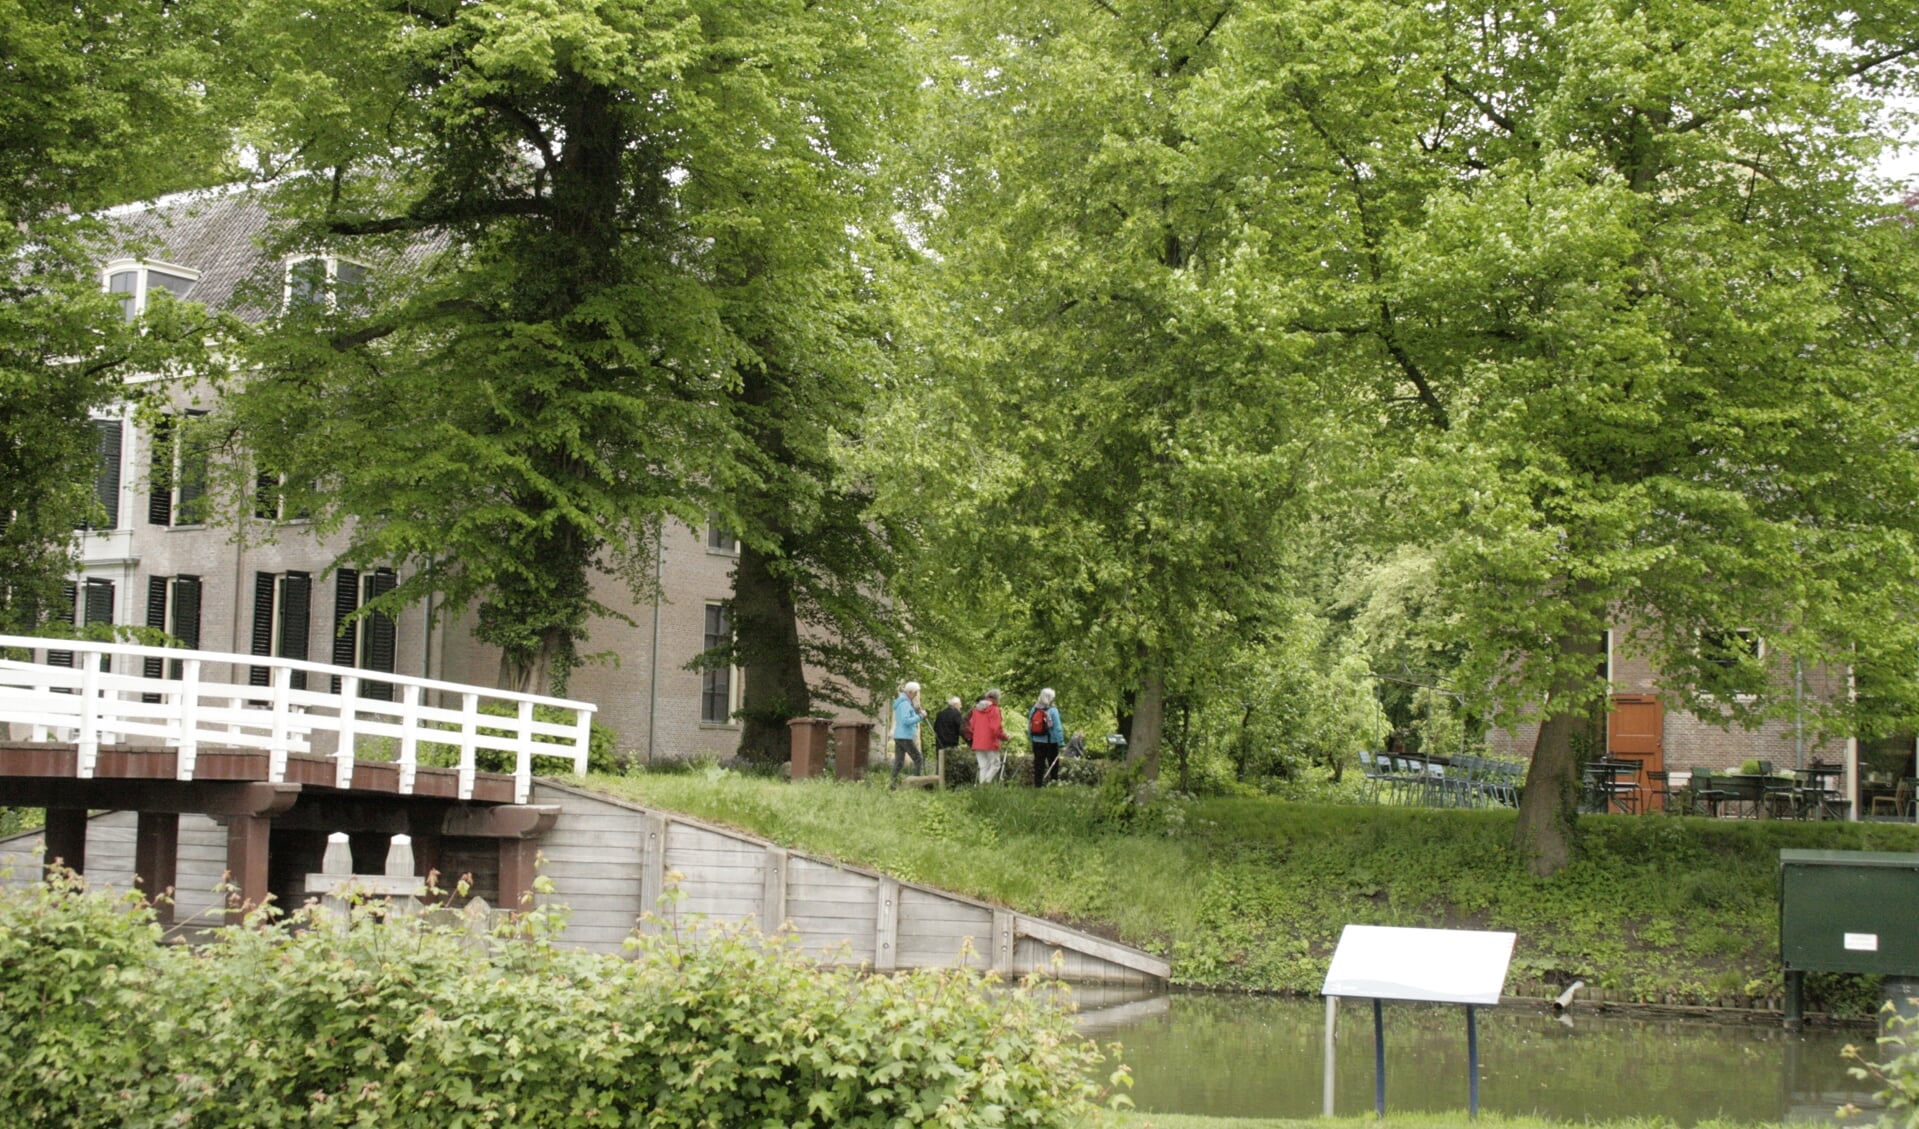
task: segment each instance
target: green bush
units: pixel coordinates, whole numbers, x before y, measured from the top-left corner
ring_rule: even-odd
[[[820,969],[792,946],[728,928],[701,926],[696,944],[671,929],[633,940],[630,961],[580,954],[548,942],[559,920],[536,910],[492,937],[356,911],[348,923],[321,910],[301,911],[287,927],[255,924],[223,930],[204,948],[166,947],[145,908],[38,884],[0,890],[0,1036],[8,1047],[9,1071],[0,1072],[0,1107],[32,1124],[245,1126],[698,1126],[1083,1125],[1096,1108],[1098,1049],[1073,1033],[1069,1016],[1045,993],[989,991],[990,980],[969,972],[921,972],[886,978]]]
[[[1883,1016],[1885,1032],[1879,1040],[1879,1051],[1870,1059],[1859,1047],[1848,1045],[1843,1053],[1857,1064],[1848,1069],[1854,1078],[1877,1083],[1881,1088],[1872,1096],[1886,1111],[1878,1124],[1906,1129],[1919,1129],[1919,1020],[1909,1015],[1889,1014]],[[1858,1107],[1848,1105],[1841,1112],[1858,1115]]]

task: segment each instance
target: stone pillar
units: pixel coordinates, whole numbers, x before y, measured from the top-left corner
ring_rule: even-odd
[[[173,906],[171,893],[176,884],[179,813],[140,811],[137,816],[135,855],[135,875],[151,905],[156,920],[163,924],[171,924],[173,920]]]
[[[830,723],[825,719],[805,717],[788,720],[791,739],[790,776],[792,780],[808,779],[819,775],[823,772]]]
[[[228,818],[226,863],[229,883],[235,888],[228,893],[227,923],[241,924],[247,911],[263,905],[268,895],[268,852],[271,818],[264,815],[233,815]]]
[[[44,834],[45,849],[44,862],[49,867],[57,864],[77,873],[84,873],[88,819],[86,809],[54,808],[46,808]]]
[[[832,728],[837,747],[836,760],[836,777],[843,781],[858,781],[864,777],[869,759],[872,724],[865,722],[837,723]]]

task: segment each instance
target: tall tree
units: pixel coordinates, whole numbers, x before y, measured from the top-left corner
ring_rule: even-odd
[[[139,331],[126,325],[103,291],[99,273],[107,224],[94,212],[147,194],[204,183],[226,160],[229,145],[206,120],[197,86],[198,6],[108,2],[81,6],[32,0],[0,1],[0,54],[8,79],[0,89],[0,405],[0,630],[31,630],[76,565],[74,531],[92,519],[99,446],[88,414],[126,395],[121,379],[131,370],[158,371],[173,362],[175,343],[196,344],[197,328],[177,311],[159,309]]]
[[[1372,367],[1388,444],[1404,453],[1409,520],[1396,528],[1436,546],[1440,594],[1454,638],[1467,647],[1463,684],[1504,712],[1545,702],[1515,846],[1540,874],[1569,861],[1579,768],[1574,737],[1606,692],[1598,661],[1602,630],[1624,619],[1680,700],[1709,715],[1751,719],[1782,708],[1774,668],[1710,645],[1736,629],[1762,634],[1780,657],[1845,665],[1855,653],[1912,653],[1915,527],[1908,504],[1919,470],[1906,430],[1914,268],[1912,231],[1876,205],[1861,170],[1875,149],[1872,100],[1852,79],[1904,67],[1912,46],[1879,40],[1886,23],[1801,5],[1585,1],[1491,6],[1271,5],[1231,82],[1249,93],[1235,127],[1246,139],[1286,138],[1331,239],[1322,269],[1301,274],[1321,297],[1290,306],[1301,329],[1348,341],[1353,364]],[[1300,213],[1278,195],[1262,232]]]
[[[931,290],[922,311],[928,365],[942,384],[893,416],[893,453],[938,508],[901,493],[929,540],[920,603],[949,592],[948,628],[977,633],[984,621],[1011,616],[1008,668],[1053,683],[1057,671],[1114,695],[1135,758],[1156,777],[1169,699],[1191,702],[1216,682],[1239,646],[1285,625],[1286,534],[1297,526],[1315,449],[1334,442],[1317,377],[1303,353],[1268,323],[1232,256],[1238,170],[1212,159],[1204,89],[1240,5],[1145,1],[1120,4],[958,5],[936,41],[945,109],[925,159],[932,170],[923,231],[938,259],[927,267]]]
[[[269,170],[285,170],[275,198],[291,218],[285,250],[348,255],[382,266],[358,300],[317,303],[275,319],[252,350],[261,370],[230,402],[248,437],[322,529],[352,528],[347,559],[404,566],[390,606],[441,593],[454,608],[478,602],[478,638],[501,649],[503,685],[563,685],[595,614],[618,614],[595,598],[591,578],[605,572],[643,590],[654,529],[672,516],[698,525],[714,509],[730,515],[757,569],[760,553],[782,560],[787,544],[742,497],[776,486],[756,445],[787,442],[784,413],[815,410],[806,387],[844,319],[807,310],[849,249],[838,198],[852,172],[837,146],[869,105],[826,102],[850,84],[836,69],[884,47],[861,23],[870,5],[781,3],[747,9],[699,0],[437,3],[338,0],[318,5],[256,4],[234,32],[263,77],[245,95],[264,109],[253,133]],[[784,399],[766,391],[783,380],[802,391]]]

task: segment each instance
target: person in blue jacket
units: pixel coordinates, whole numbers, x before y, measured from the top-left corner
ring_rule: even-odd
[[[919,703],[921,686],[915,681],[908,681],[903,685],[901,694],[893,703],[893,737],[895,744],[895,756],[891,786],[896,787],[906,760],[910,756],[913,762],[916,776],[923,774],[924,758],[918,746],[918,733],[920,725],[926,716],[926,711]]]
[[[1029,711],[1027,729],[1033,756],[1033,785],[1041,788],[1054,775],[1064,734],[1059,711],[1054,704],[1056,695],[1054,689],[1046,688],[1041,691],[1033,708]]]

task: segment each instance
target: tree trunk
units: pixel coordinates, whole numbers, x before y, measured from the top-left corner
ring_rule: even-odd
[[[754,763],[777,763],[788,758],[790,747],[789,719],[809,714],[813,706],[806,680],[793,597],[786,583],[773,571],[772,562],[763,552],[743,543],[735,573],[732,607],[736,657],[743,676],[739,756]]]
[[[1592,713],[1585,691],[1591,686],[1593,662],[1601,652],[1598,634],[1590,632],[1558,639],[1559,666],[1547,703],[1547,715],[1539,731],[1520,801],[1513,848],[1535,876],[1544,877],[1557,873],[1572,861],[1581,779],[1581,750],[1575,747],[1575,736],[1590,724]]]
[[[1142,763],[1147,783],[1156,782],[1159,774],[1160,751],[1164,728],[1165,679],[1152,655],[1142,648],[1142,658],[1146,659],[1146,668],[1135,704],[1127,761]]]

